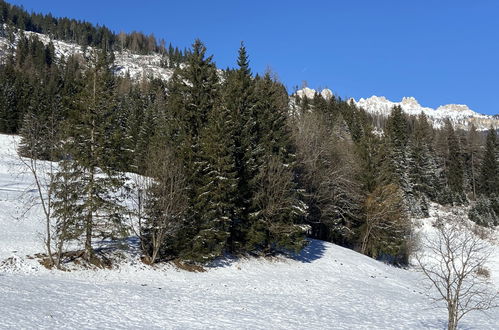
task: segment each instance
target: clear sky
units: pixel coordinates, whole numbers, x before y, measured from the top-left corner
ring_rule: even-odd
[[[476,111],[489,114],[499,114],[499,0],[354,0],[334,1],[254,0],[250,1],[236,0],[189,1],[131,0],[6,0],[11,3],[25,6],[27,10],[80,19],[107,26],[116,31],[141,31],[147,34],[151,33],[181,48],[189,46],[196,37],[204,41],[219,67],[234,66],[240,41],[245,40],[254,72],[263,72],[268,66],[277,73],[290,92],[305,81],[312,88],[329,87],[339,96],[359,98],[374,95],[385,96],[396,102],[404,96],[415,96],[422,105],[433,107],[449,103],[467,104]]]

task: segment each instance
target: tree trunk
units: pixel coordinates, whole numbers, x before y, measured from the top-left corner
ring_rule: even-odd
[[[90,260],[93,255],[92,242],[92,215],[91,213],[87,215],[87,217],[85,226],[86,231],[85,248],[85,258],[87,261],[91,261]]]
[[[456,312],[455,308],[451,302],[448,307],[448,330],[456,330],[457,328],[456,316]]]

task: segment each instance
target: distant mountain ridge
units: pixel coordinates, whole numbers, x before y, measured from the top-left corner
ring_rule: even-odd
[[[445,119],[449,119],[453,124],[457,128],[468,130],[473,123],[478,130],[488,130],[491,126],[497,129],[499,128],[499,114],[494,116],[481,114],[471,109],[466,105],[458,104],[450,104],[440,106],[436,109],[421,106],[417,100],[413,97],[405,97],[399,102],[394,102],[383,96],[372,96],[368,98],[360,98],[358,101],[353,98],[349,99],[359,107],[374,115],[389,116],[394,106],[400,106],[406,114],[415,116],[424,113],[432,123],[435,128],[441,128],[444,124]],[[322,95],[326,99],[332,96],[332,92],[328,89],[324,89],[319,92],[310,88],[306,87],[297,91],[295,95],[312,99],[316,93]]]
[[[472,110],[468,106],[459,104],[450,104],[441,106],[436,109],[421,106],[414,97],[405,97],[399,102],[394,102],[383,96],[372,96],[368,98],[362,98],[358,100],[350,99],[354,104],[375,115],[388,116],[394,106],[399,105],[406,114],[418,116],[421,112],[425,113],[436,129],[442,127],[446,118],[450,120],[456,128],[468,130],[473,123],[477,129],[483,131],[493,127],[499,130],[499,115],[484,115]],[[173,69],[162,67],[161,62],[165,60],[164,54],[154,53],[149,55],[135,54],[127,50],[122,51],[115,51],[114,71],[116,75],[121,76],[129,75],[132,79],[138,80],[146,78],[158,78],[164,80],[169,80],[173,74]],[[53,39],[46,35],[34,32],[24,31],[25,35],[38,37],[44,44],[53,43],[57,57],[66,57],[73,54],[78,54],[88,58],[93,48],[89,47],[83,47],[77,44]],[[324,89],[319,92],[313,89],[306,87],[297,91],[295,95],[312,99],[317,92],[326,99],[332,97],[333,93],[330,89]],[[15,46],[6,38],[0,36],[0,61],[10,47]]]

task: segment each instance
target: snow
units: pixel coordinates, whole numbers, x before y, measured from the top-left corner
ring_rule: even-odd
[[[161,62],[163,58],[161,54],[156,53],[149,55],[142,55],[131,53],[130,51],[124,50],[123,52],[115,51],[114,73],[118,76],[123,77],[128,74],[132,79],[137,80],[145,78],[155,78],[167,81],[173,76],[173,69],[161,67]],[[85,58],[90,58],[95,50],[91,47],[86,47],[86,49],[77,44],[67,42],[50,38],[48,35],[28,31],[24,31],[26,36],[35,36],[46,45],[50,42],[53,43],[56,57],[60,59],[63,55],[66,58],[71,55],[79,54]],[[0,36],[0,57],[3,57],[6,50],[10,44],[6,38]]]
[[[300,97],[302,98],[305,97],[309,99],[313,99],[316,93],[317,92],[313,89],[307,88],[309,87],[305,87],[302,89],[297,91],[296,94]]]
[[[399,105],[406,114],[417,116],[423,113],[426,115],[435,128],[441,128],[444,124],[444,120],[448,118],[456,128],[469,129],[473,123],[478,130],[487,130],[492,126],[499,129],[499,120],[493,116],[484,115],[471,110],[468,106],[459,104],[450,104],[440,106],[436,109],[421,106],[417,100],[413,97],[403,97],[400,102],[393,102],[382,96],[376,96],[374,95],[368,98],[360,98],[357,102],[354,98],[350,99],[355,104],[370,113],[383,116],[389,116],[394,106]],[[305,96],[312,99],[317,91],[307,87],[297,91],[296,94],[301,97]],[[330,97],[331,93],[328,89],[321,90],[321,95]]]
[[[480,114],[470,109],[467,105],[455,104],[443,105],[435,109],[421,106],[417,100],[413,97],[405,97],[399,102],[393,102],[383,97],[373,96],[366,99],[362,98],[358,101],[353,100],[357,106],[363,108],[367,111],[378,115],[388,116],[394,106],[399,105],[405,113],[415,116],[424,113],[437,129],[443,127],[445,119],[449,119],[456,127],[468,130],[472,123],[475,125],[478,130],[487,130],[492,125],[499,128],[499,121],[495,119],[491,116]]]
[[[320,329],[441,329],[445,327],[446,313],[441,305],[434,305],[424,288],[421,275],[413,270],[396,268],[327,242],[312,240],[302,253],[293,258],[255,259],[223,259],[208,267],[206,272],[194,273],[179,269],[170,264],[149,267],[140,262],[137,254],[128,253],[115,269],[90,270],[78,269],[67,272],[49,270],[27,256],[42,251],[43,218],[39,209],[34,209],[21,219],[16,219],[25,209],[25,199],[36,192],[30,190],[32,183],[31,176],[21,175],[22,165],[13,150],[18,137],[0,135],[0,316],[0,328],[36,328],[45,329],[82,328],[140,328],[153,329],[166,328],[297,329],[301,328]],[[498,329],[499,313],[486,315],[475,313],[464,319],[461,324],[468,329]],[[495,283],[499,288],[499,250],[496,248],[491,269]],[[431,223],[441,211],[435,205],[431,218],[421,220],[421,229],[432,231]]]

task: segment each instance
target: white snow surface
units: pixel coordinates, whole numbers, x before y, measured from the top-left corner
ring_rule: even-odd
[[[191,273],[167,264],[151,267],[140,262],[138,254],[131,253],[112,270],[75,270],[67,272],[46,269],[28,256],[42,251],[43,218],[39,208],[32,209],[25,217],[17,219],[25,210],[25,199],[36,192],[31,190],[32,180],[29,175],[20,175],[22,166],[14,151],[16,137],[0,134],[0,329],[127,329],[132,328],[155,329],[203,329],[207,328],[254,329],[444,329],[446,324],[446,312],[443,305],[432,303],[421,275],[412,269],[406,270],[387,265],[337,245],[316,240],[312,240],[302,253],[294,258],[254,259],[221,259],[201,273]],[[499,329],[499,313],[471,314],[461,322],[464,329]],[[499,252],[496,246],[490,269],[497,289],[499,285]],[[420,220],[422,232],[432,232],[431,223],[440,212],[435,205],[431,218]]]

